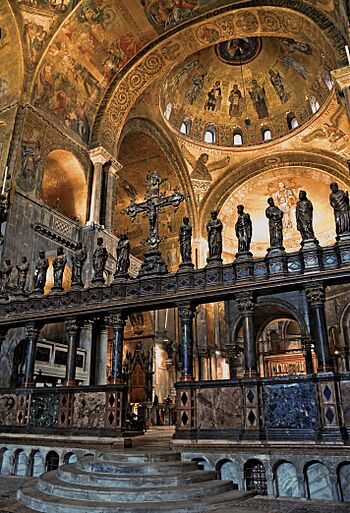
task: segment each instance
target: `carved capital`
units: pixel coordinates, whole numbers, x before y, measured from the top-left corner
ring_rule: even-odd
[[[94,323],[94,319],[87,319],[83,321],[83,323],[82,327],[84,330],[91,331],[93,327]]]
[[[249,293],[243,293],[236,296],[237,305],[239,312],[243,314],[252,313],[254,309],[255,305],[254,299],[253,298],[253,294]]]
[[[325,300],[325,295],[324,286],[320,284],[321,285],[307,286],[306,289],[307,298],[312,307],[313,306],[320,305],[324,304]]]
[[[89,152],[89,154],[90,158],[94,165],[99,164],[103,165],[110,160],[114,160],[113,159],[112,155],[101,146],[94,148]]]
[[[108,167],[107,172],[107,173],[112,175],[117,179],[119,179],[118,173],[122,168],[123,167],[122,164],[115,159],[111,159],[110,164]]]
[[[76,320],[77,319],[70,319],[65,322],[65,326],[66,332],[69,336],[77,335],[79,331],[80,327]]]
[[[38,340],[40,333],[40,327],[35,323],[27,323],[25,326],[25,328],[26,338],[32,340]]]
[[[193,319],[195,310],[191,304],[192,303],[180,303],[177,305],[178,309],[179,317],[182,323],[184,321],[189,321]]]
[[[122,312],[118,312],[109,316],[108,319],[109,325],[112,326],[113,329],[124,328],[126,322],[124,313]]]
[[[225,346],[224,357],[230,359],[236,359],[238,358],[240,354],[244,352],[244,348],[240,346],[237,344],[226,344]]]

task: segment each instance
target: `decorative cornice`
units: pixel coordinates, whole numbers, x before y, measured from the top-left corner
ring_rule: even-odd
[[[103,165],[107,162],[109,161],[113,161],[117,162],[113,157],[104,147],[100,146],[99,146],[89,150],[89,154],[90,158],[94,165],[98,163]]]

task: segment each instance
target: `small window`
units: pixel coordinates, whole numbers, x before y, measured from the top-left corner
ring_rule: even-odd
[[[243,144],[243,137],[241,132],[238,131],[234,133],[233,138],[233,145],[235,146],[239,146]]]
[[[317,112],[319,110],[320,106],[319,102],[318,101],[315,96],[309,96],[308,98],[311,110],[311,111],[313,114]]]
[[[292,130],[298,127],[299,125],[297,120],[294,114],[290,112],[290,113],[287,114],[287,121],[288,127],[291,131]]]
[[[182,124],[180,128],[180,133],[184,134],[185,135],[189,135],[190,131],[191,121],[189,119],[185,119]]]
[[[322,79],[325,84],[329,90],[332,90],[333,86],[333,82],[331,77],[328,71],[324,70],[322,73]]]
[[[169,120],[170,118],[170,117],[172,110],[172,104],[170,103],[168,103],[164,112],[164,115],[165,119]]]
[[[269,128],[263,128],[262,131],[262,137],[263,141],[267,141],[272,139],[272,134]]]
[[[204,134],[204,142],[210,144],[215,144],[216,140],[216,131],[214,127],[210,127],[208,128],[207,128]]]

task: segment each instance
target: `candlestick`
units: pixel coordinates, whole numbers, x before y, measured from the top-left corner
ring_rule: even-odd
[[[1,195],[4,195],[6,182],[8,170],[8,166],[6,166],[4,175],[3,180],[2,188],[1,193]]]

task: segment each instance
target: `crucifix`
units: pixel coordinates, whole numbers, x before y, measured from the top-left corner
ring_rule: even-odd
[[[163,240],[159,235],[159,214],[165,206],[172,206],[176,211],[182,201],[186,198],[176,187],[171,195],[166,196],[166,192],[160,189],[168,181],[159,176],[157,171],[152,171],[148,174],[145,182],[146,190],[145,200],[139,204],[132,200],[129,206],[121,212],[129,215],[133,221],[139,213],[143,213],[145,217],[148,217],[149,227],[148,237],[143,242],[149,249],[144,252],[145,259],[141,267],[140,276],[157,273],[167,273],[166,265],[162,258],[158,248],[159,243]]]

